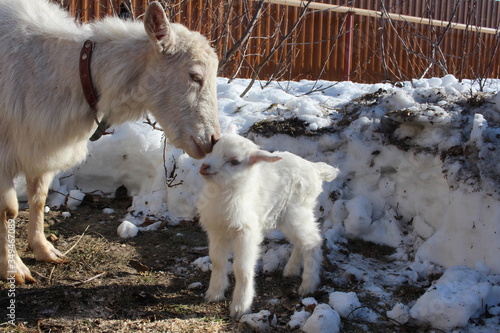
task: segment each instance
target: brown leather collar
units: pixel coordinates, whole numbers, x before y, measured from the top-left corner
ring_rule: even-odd
[[[86,40],[81,50],[80,56],[79,67],[81,86],[82,86],[84,95],[87,102],[92,109],[97,112],[97,103],[98,103],[92,80],[90,69],[91,58],[92,52],[95,46],[94,42],[90,40]]]
[[[96,123],[98,126],[94,134],[91,136],[90,141],[95,141],[99,139],[105,132],[108,127],[109,127],[106,119],[104,118],[100,121],[98,121],[97,116],[97,104],[98,102],[91,75],[90,67],[92,51],[93,51],[95,44],[92,40],[86,40],[82,48],[80,55],[79,68],[80,78],[81,84],[86,101],[95,113],[94,116]]]

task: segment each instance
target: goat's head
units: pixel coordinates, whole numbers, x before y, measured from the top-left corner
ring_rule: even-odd
[[[215,145],[213,151],[205,160],[200,169],[200,174],[208,181],[214,182],[222,185],[232,183],[235,181],[248,178],[250,170],[258,163],[265,162],[269,163],[281,160],[282,158],[271,153],[260,149],[259,147],[249,140],[235,134],[225,134]]]
[[[220,130],[218,116],[216,85],[216,78],[218,63],[217,55],[204,37],[198,33],[190,31],[185,27],[179,24],[170,23],[161,6],[158,2],[152,2],[145,13],[144,23],[145,29],[152,44],[152,50],[147,60],[147,69],[143,77],[143,85],[148,99],[149,109],[165,131],[167,138],[177,147],[184,149],[191,157],[201,158],[211,151],[215,143],[220,137]]]

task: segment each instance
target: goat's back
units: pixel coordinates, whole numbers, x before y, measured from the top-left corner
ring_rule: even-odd
[[[279,183],[295,184],[298,192],[304,191],[311,192],[311,195],[318,196],[321,191],[323,181],[332,181],[337,175],[339,170],[323,162],[311,162],[289,152],[276,152],[273,154],[282,157],[281,161],[263,166],[272,168],[274,173],[281,179]]]
[[[44,35],[54,37],[63,37],[73,36],[81,31],[80,26],[75,23],[75,21],[68,12],[64,10],[58,5],[51,3],[46,0],[0,0],[0,35],[3,40],[6,36],[10,39],[22,41],[24,38],[35,35]]]
[[[57,5],[44,0],[0,0],[0,119],[0,156],[11,174],[21,172],[38,174],[43,171],[65,169],[84,158],[86,153],[86,140],[92,129],[92,114],[88,112],[88,107],[81,103],[82,96],[78,73],[78,58],[80,41],[86,38],[85,29],[76,24],[69,14]]]
[[[257,187],[257,192],[252,200],[257,200],[255,209],[259,209],[265,217],[263,222],[266,224],[266,229],[271,229],[277,227],[276,223],[280,224],[280,217],[287,207],[301,207],[304,209],[314,209],[318,197],[322,190],[323,181],[329,181],[334,179],[339,170],[323,162],[315,163],[306,160],[296,155],[286,152],[276,152],[272,154],[282,158],[281,160],[271,163],[259,163],[258,179],[253,179],[248,182]]]

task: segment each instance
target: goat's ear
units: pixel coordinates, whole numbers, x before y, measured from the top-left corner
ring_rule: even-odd
[[[259,151],[257,152],[252,154],[249,159],[249,165],[252,165],[259,162],[275,162],[281,160],[282,158],[278,156],[276,156],[266,151]]]
[[[145,14],[144,23],[145,29],[150,39],[154,45],[158,46],[161,52],[167,52],[172,49],[175,43],[175,37],[172,31],[170,23],[160,3],[155,1],[150,4],[147,9]]]

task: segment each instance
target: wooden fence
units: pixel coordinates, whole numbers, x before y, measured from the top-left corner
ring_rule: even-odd
[[[483,33],[476,28],[461,30],[452,29],[450,22],[461,23],[469,27],[485,27],[497,30],[500,22],[500,2],[489,0],[444,0],[440,1],[428,0],[313,0],[317,2],[381,12],[380,17],[369,17],[358,15],[354,9],[351,14],[292,6],[288,4],[264,4],[250,38],[242,42],[241,46],[226,63],[220,75],[228,77],[251,77],[258,71],[258,79],[302,79],[349,80],[368,83],[406,80],[414,78],[440,76],[452,74],[459,78],[498,78],[500,74],[500,48],[498,35]],[[210,39],[222,59],[246,32],[257,10],[258,1],[210,0],[171,0],[163,2],[171,19],[203,33]],[[63,4],[78,20],[87,21],[118,13],[126,7],[130,7],[134,17],[141,17],[149,0],[52,0]],[[423,17],[422,23],[390,19],[386,13]],[[432,19],[448,23],[443,27],[426,25]]]

